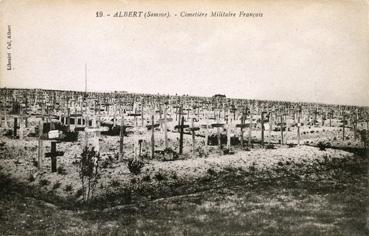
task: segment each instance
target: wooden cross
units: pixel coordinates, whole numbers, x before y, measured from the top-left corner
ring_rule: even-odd
[[[183,138],[184,128],[188,128],[189,127],[188,125],[184,125],[184,118],[182,115],[181,124],[182,125],[177,125],[176,124],[175,129],[179,129],[180,134],[179,147],[179,154],[182,154],[183,152]]]
[[[119,152],[120,150],[120,156],[121,160],[123,160],[124,154],[123,146],[124,144],[124,114],[122,113],[121,119],[120,134],[120,139],[119,144],[120,142],[120,147]]]
[[[18,122],[18,118],[16,117],[14,117],[13,132],[13,137],[15,140],[17,136]]]
[[[329,115],[329,126],[332,127],[332,125],[331,121],[333,117],[334,113],[334,111],[332,110],[330,110]]]
[[[52,141],[51,144],[51,152],[47,153],[45,153],[45,157],[50,157],[51,159],[51,171],[53,172],[57,172],[57,156],[63,156],[64,154],[64,152],[60,151],[56,151],[56,141]]]
[[[191,126],[190,130],[192,133],[192,151],[194,156],[195,152],[195,131],[197,131],[201,128],[197,127],[196,126],[195,128],[194,123],[195,118],[192,118]]]
[[[154,158],[155,146],[155,139],[154,132],[155,128],[159,127],[161,125],[159,124],[155,124],[154,115],[152,115],[151,118],[151,125],[148,125],[146,126],[148,130],[151,130],[151,154],[152,158]]]
[[[225,124],[221,123],[218,122],[213,124],[212,125],[213,128],[217,128],[217,136],[218,146],[220,150],[222,146],[221,145],[221,139],[220,128],[225,126],[223,125]]]
[[[345,131],[346,119],[346,115],[347,114],[343,113],[343,121],[342,119],[343,126],[342,124],[343,130],[343,140],[345,140]]]
[[[264,146],[264,129],[265,131],[264,122],[264,115],[268,112],[262,111],[261,114],[261,146]]]
[[[250,118],[249,126],[248,139],[248,146],[251,147],[252,145],[252,132],[253,116],[253,105],[251,105],[249,110],[250,114],[249,118]]]
[[[236,124],[236,127],[239,128],[240,128],[241,134],[240,140],[241,144],[241,149],[243,149],[244,145],[244,136],[243,138],[244,130],[242,130],[248,126],[245,123],[246,113],[244,110],[242,113],[241,120],[241,124]]]

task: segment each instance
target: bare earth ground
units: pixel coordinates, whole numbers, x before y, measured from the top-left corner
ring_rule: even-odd
[[[63,166],[65,173],[50,173],[50,160],[45,159],[45,165],[42,172],[37,172],[37,168],[33,165],[33,159],[37,157],[36,139],[30,138],[22,141],[3,138],[6,143],[0,161],[1,184],[0,205],[0,235],[94,235],[98,234],[115,235],[288,235],[369,235],[367,223],[369,201],[368,196],[368,166],[367,159],[357,157],[350,153],[331,149],[321,151],[317,148],[304,146],[291,148],[285,147],[269,150],[255,148],[248,152],[239,150],[235,155],[219,155],[216,148],[211,148],[209,157],[195,158],[191,157],[191,145],[190,136],[185,136],[185,154],[183,159],[171,162],[147,160],[141,174],[137,176],[130,173],[125,162],[114,161],[114,152],[118,147],[118,137],[103,137],[102,142],[103,155],[108,164],[102,170],[102,175],[96,195],[99,199],[95,209],[85,209],[73,204],[81,200],[75,196],[80,184],[77,170],[78,166],[73,164],[81,152],[79,145],[68,143],[58,143],[58,150],[65,150],[65,155],[58,160],[58,165]],[[314,142],[321,139],[321,134],[309,132],[305,138]],[[131,144],[132,139],[126,138],[126,156],[132,156]],[[330,140],[339,135],[339,130],[332,130],[330,135],[326,135]],[[178,134],[170,133],[171,144],[175,145]],[[73,187],[70,191],[65,190],[68,185]],[[157,137],[160,146],[160,133]],[[149,133],[144,138],[149,140]],[[50,150],[47,142],[46,151]]]
[[[1,223],[0,234],[5,235],[132,235],[365,235],[369,234],[367,223],[369,201],[368,182],[368,162],[362,160],[330,171],[324,175],[311,175],[304,180],[292,178],[282,179],[278,181],[265,181],[261,184],[250,184],[213,190],[192,194],[127,205],[103,210],[66,210],[61,206],[56,206],[31,197],[27,197],[26,188],[20,188],[12,182],[1,181],[0,208],[2,209],[0,217]]]

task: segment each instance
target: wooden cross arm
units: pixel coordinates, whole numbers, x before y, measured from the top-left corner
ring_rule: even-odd
[[[213,128],[224,127],[224,124],[220,123],[215,123],[217,124],[213,124],[211,125]]]
[[[180,126],[182,125],[177,125],[173,128],[177,129],[184,128],[182,129],[187,128],[190,126],[188,125],[184,125]]]
[[[198,127],[192,127],[188,129],[191,131],[197,131],[201,129]]]
[[[236,124],[236,127],[239,128],[246,128],[250,125],[246,124]]]
[[[45,153],[45,157],[50,157],[59,156],[63,156],[64,154],[64,152],[62,151],[58,151],[54,153],[48,152],[50,153]]]
[[[152,127],[156,128],[160,126],[160,124],[156,124],[152,125],[146,125],[146,128],[151,129]]]
[[[127,115],[130,116],[135,116],[133,117],[137,116],[141,116],[141,113],[131,113]]]

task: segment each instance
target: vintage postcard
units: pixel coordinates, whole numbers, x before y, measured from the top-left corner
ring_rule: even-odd
[[[0,0],[0,235],[369,235],[369,154],[369,2],[365,0],[243,0],[176,0],[90,0]]]

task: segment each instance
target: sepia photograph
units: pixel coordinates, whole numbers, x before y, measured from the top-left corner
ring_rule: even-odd
[[[0,0],[0,235],[252,235],[329,235],[334,236],[369,235],[369,2],[365,0],[206,0],[202,1],[188,0]]]

